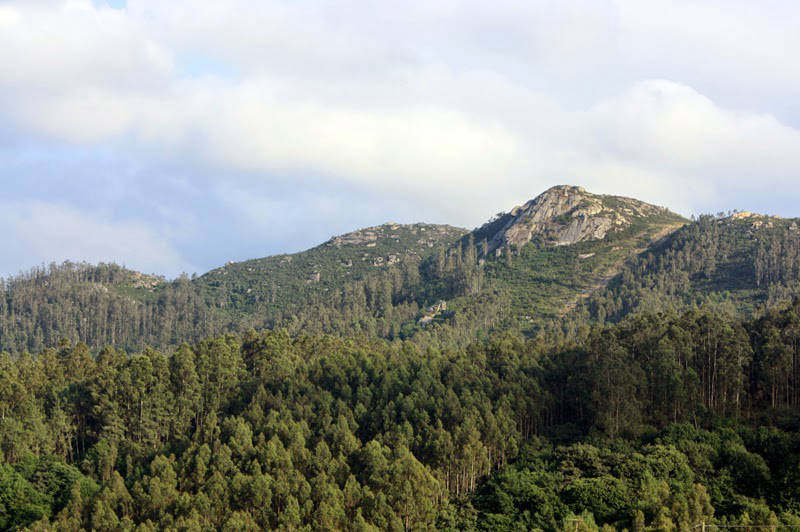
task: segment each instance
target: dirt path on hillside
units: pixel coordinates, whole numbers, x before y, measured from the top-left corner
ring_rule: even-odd
[[[598,280],[588,287],[580,292],[573,298],[562,306],[559,312],[559,316],[562,317],[572,311],[577,307],[578,303],[588,298],[597,291],[606,287],[612,279],[621,273],[624,265],[627,260],[640,254],[647,250],[647,248],[668,236],[686,224],[673,224],[665,227],[653,235],[647,246],[634,249],[631,254],[619,260],[606,269]],[[639,238],[645,234],[644,231],[635,238]]]

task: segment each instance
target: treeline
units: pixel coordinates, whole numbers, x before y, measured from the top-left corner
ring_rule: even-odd
[[[305,291],[290,291],[292,299],[273,302],[272,291],[277,289],[267,282],[254,289],[232,281],[210,285],[207,279],[182,277],[170,282],[145,276],[113,264],[90,265],[66,262],[35,269],[0,282],[0,349],[11,352],[36,351],[55,346],[61,339],[85,343],[93,349],[112,344],[132,353],[148,346],[173,347],[184,341],[195,342],[209,336],[255,329],[284,327],[292,333],[362,334],[391,339],[409,337],[419,331],[417,320],[435,301],[480,293],[484,286],[483,271],[478,263],[475,246],[471,242],[446,250],[442,248],[426,259],[410,259],[325,290],[310,285]],[[443,333],[466,344],[478,328],[487,329],[498,321],[499,301],[489,306],[479,306],[464,313],[459,319],[457,334]]]
[[[358,250],[324,246],[296,256],[253,261],[223,268],[197,278],[182,277],[173,281],[150,278],[112,264],[91,265],[66,263],[36,269],[0,282],[0,348],[11,352],[40,351],[64,338],[96,348],[112,344],[133,353],[149,346],[172,349],[183,341],[196,342],[208,336],[266,328],[286,328],[292,334],[362,335],[401,340],[419,336],[418,343],[464,347],[477,336],[499,329],[523,330],[530,336],[545,328],[561,328],[570,335],[587,323],[615,323],[636,312],[674,312],[709,304],[748,316],[792,297],[800,287],[800,231],[791,219],[701,217],[628,262],[606,288],[596,288],[614,264],[620,247],[634,249],[636,230],[628,230],[625,242],[602,241],[582,244],[583,255],[570,248],[536,248],[536,243],[498,257],[484,257],[485,239],[476,243],[471,233],[449,247],[432,248],[425,256],[408,254],[380,267],[353,264],[348,274],[331,272],[347,270],[340,261],[358,255]],[[448,302],[447,312],[437,313],[423,326],[417,322],[441,299]],[[328,277],[321,280],[307,273],[317,267]],[[578,309],[561,316],[574,300]]]
[[[206,304],[201,292],[189,279],[183,277],[171,282],[146,277],[114,264],[93,265],[65,262],[35,269],[0,282],[0,349],[14,352],[37,351],[54,346],[63,338],[95,347],[114,345],[132,351],[151,345],[163,346],[176,345],[181,341],[197,339],[226,330],[228,324]]]
[[[0,525],[1,529],[192,530],[286,530],[567,529],[594,527],[684,529],[701,524],[796,525],[800,501],[800,439],[796,409],[799,390],[800,302],[750,322],[708,310],[638,317],[612,327],[581,330],[576,341],[544,337],[528,341],[507,333],[462,349],[422,349],[412,342],[389,342],[367,337],[293,336],[282,330],[216,337],[166,353],[151,349],[132,355],[108,347],[93,355],[87,345],[66,343],[35,355],[3,355],[0,361]]]

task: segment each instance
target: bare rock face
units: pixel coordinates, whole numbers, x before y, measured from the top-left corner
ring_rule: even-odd
[[[334,237],[330,240],[336,247],[340,247],[343,245],[363,245],[377,242],[378,236],[375,231],[371,230],[372,228],[362,230],[353,232],[343,235]]]
[[[490,252],[503,248],[508,245],[519,248],[536,237],[547,244],[559,246],[572,244],[583,241],[603,239],[608,233],[629,227],[635,218],[657,214],[666,209],[628,198],[590,194],[581,187],[573,186],[557,186],[549,189],[536,198],[488,223],[481,229],[486,229],[491,234],[485,234]]]

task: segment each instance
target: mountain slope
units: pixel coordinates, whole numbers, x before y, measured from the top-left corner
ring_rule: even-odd
[[[485,240],[487,253],[501,254],[499,250],[509,247],[517,249],[532,241],[556,246],[569,245],[581,242],[602,240],[607,234],[619,234],[630,228],[644,230],[653,225],[682,223],[684,219],[662,207],[651,205],[635,199],[616,196],[595,195],[587,192],[581,187],[563,185],[553,187],[521,206],[516,207],[508,213],[502,214],[472,233],[477,241]]]
[[[450,226],[385,224],[338,236],[307,251],[228,264],[195,278],[182,277],[173,281],[150,277],[113,265],[76,265],[67,263],[11,278],[0,287],[0,351],[38,350],[58,343],[61,338],[84,342],[94,348],[109,344],[136,351],[147,345],[163,348],[230,331],[284,327],[291,333],[357,334],[391,339],[412,337],[424,345],[464,345],[495,330],[513,330],[529,335],[556,328],[568,331],[589,322],[617,321],[639,311],[679,310],[699,304],[720,304],[746,315],[798,293],[800,274],[800,232],[796,221],[742,213],[726,218],[704,216],[693,223],[668,210],[629,198],[591,194],[579,187],[558,186],[470,231]]]
[[[371,276],[380,276],[393,267],[401,269],[417,268],[420,262],[440,247],[449,247],[468,231],[463,229],[445,225],[423,224],[404,225],[391,223],[370,227],[332,238],[328,241],[307,251],[289,255],[279,255],[229,264],[211,271],[195,280],[213,304],[228,311],[233,315],[259,312],[271,315],[284,314],[316,302],[326,294],[340,289],[347,283],[366,279]]]
[[[379,307],[386,306],[384,286],[387,280],[397,285],[396,277],[404,271],[413,279],[421,261],[441,247],[450,247],[467,230],[443,225],[421,224],[408,225],[384,224],[340,236],[307,251],[230,264],[193,279],[185,277],[170,281],[132,271],[116,265],[55,264],[0,281],[0,351],[35,351],[54,346],[62,339],[84,342],[93,347],[115,345],[131,351],[148,346],[165,347],[225,332],[276,326],[289,326],[292,331],[318,320],[318,309],[341,306],[341,291],[359,292],[363,302],[355,308],[337,310],[338,316],[327,316],[325,330],[344,332],[341,322],[374,318]],[[376,330],[373,322],[360,327],[370,334],[384,335],[383,326]],[[410,307],[406,312],[413,318],[418,309]]]
[[[471,233],[468,237],[477,243],[485,260],[486,279],[509,300],[508,327],[518,327],[527,332],[534,332],[547,323],[558,319],[582,298],[601,287],[621,269],[623,263],[640,253],[653,243],[686,224],[688,220],[663,208],[629,198],[590,194],[580,187],[558,186],[549,189],[536,198],[497,217]]]
[[[727,217],[702,216],[695,222],[682,228],[631,261],[606,289],[597,292],[585,303],[584,315],[601,321],[608,320],[617,321],[634,311],[678,311],[696,304],[723,304],[729,311],[749,315],[764,306],[771,306],[798,293],[800,274],[800,231],[797,220],[744,213],[737,213]]]
[[[113,345],[132,350],[148,345],[155,346],[167,345],[212,334],[217,330],[212,310],[207,307],[186,277],[169,282],[159,277],[145,275],[114,264],[91,265],[66,262],[60,265],[52,264],[46,268],[38,268],[0,282],[0,351],[36,351],[55,346],[63,339],[73,342],[81,341],[93,347]]]

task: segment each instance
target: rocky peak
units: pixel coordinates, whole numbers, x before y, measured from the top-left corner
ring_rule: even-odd
[[[518,249],[535,238],[549,245],[568,245],[583,241],[603,239],[608,233],[628,228],[635,219],[666,212],[666,209],[629,198],[597,195],[586,192],[582,187],[561,185],[553,187],[521,206],[517,206],[508,213],[503,213],[476,231],[476,236],[487,241],[490,254],[508,245]]]

